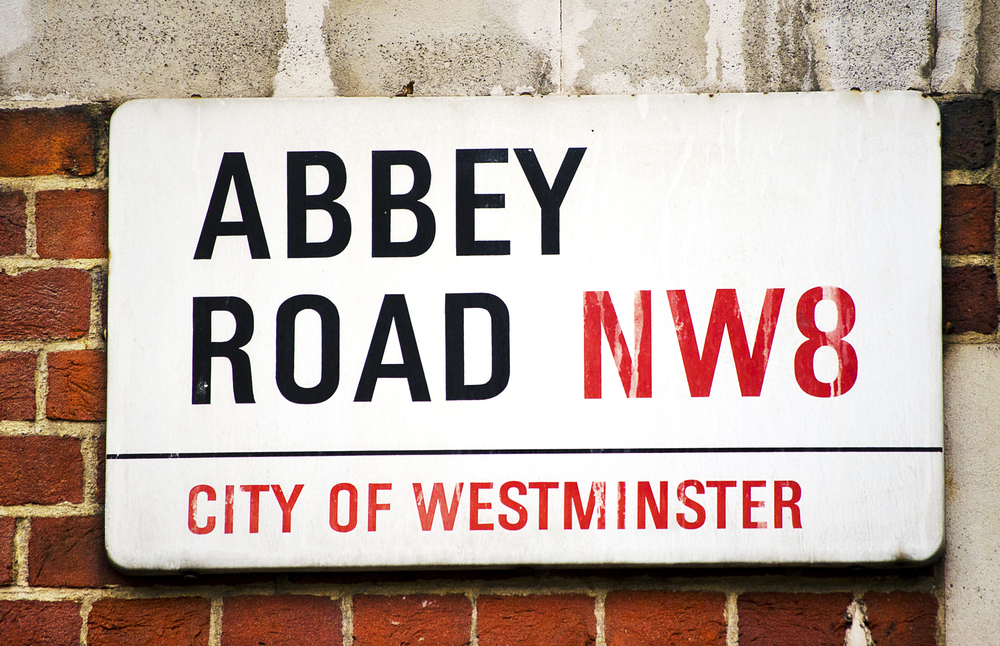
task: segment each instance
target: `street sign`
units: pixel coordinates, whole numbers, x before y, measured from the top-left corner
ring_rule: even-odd
[[[920,562],[938,553],[943,533],[939,115],[933,100],[908,92],[754,95],[134,101],[116,110],[111,127],[107,548],[112,561],[129,571],[420,566],[844,563]]]

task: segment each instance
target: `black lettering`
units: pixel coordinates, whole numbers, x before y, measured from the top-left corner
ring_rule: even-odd
[[[494,208],[505,208],[505,194],[475,194],[475,163],[506,163],[508,159],[508,149],[456,149],[456,252],[458,256],[485,255],[510,255],[510,241],[484,240],[477,240],[475,233],[475,209]]]
[[[421,255],[429,249],[435,237],[436,225],[433,213],[427,205],[419,200],[428,193],[431,183],[431,171],[428,161],[421,153],[414,151],[372,151],[372,257],[413,257]],[[416,232],[411,240],[396,242],[391,241],[391,211],[395,210],[410,210],[416,218]],[[406,194],[391,194],[391,178],[392,166],[405,165],[412,170],[414,178],[413,185]]]
[[[384,298],[379,314],[354,401],[359,402],[371,402],[375,386],[379,378],[407,378],[412,401],[431,401],[404,294],[386,294]],[[392,323],[394,322],[400,347],[403,363],[399,364],[383,364],[382,360]]]
[[[244,153],[240,152],[225,152],[223,156],[203,226],[193,259],[211,259],[218,236],[246,236],[252,259],[270,259],[269,252]],[[242,217],[241,221],[222,221],[223,214],[230,186],[234,183]]]
[[[468,293],[464,294],[445,294],[446,357],[446,400],[481,400],[495,397],[505,389],[509,381],[510,366],[509,312],[504,302],[496,296],[488,293]],[[491,319],[491,377],[484,384],[470,385],[465,383],[464,330],[464,315],[467,308],[477,308],[487,310]]]
[[[532,148],[514,150],[525,175],[541,208],[541,246],[543,255],[554,255],[560,253],[560,207],[587,148],[569,148],[550,189]]]
[[[287,252],[289,258],[323,258],[335,256],[345,249],[351,237],[351,221],[346,207],[334,201],[342,195],[346,187],[347,177],[345,165],[339,156],[329,151],[314,151],[310,152],[287,152]],[[308,210],[324,210],[330,215],[332,222],[332,233],[326,241],[307,242],[307,214]],[[322,166],[327,170],[329,177],[328,186],[322,194],[306,195],[306,170],[308,166]]]
[[[276,383],[281,394],[289,401],[300,404],[314,404],[326,401],[333,395],[339,385],[340,351],[339,337],[340,331],[339,311],[331,301],[319,295],[296,295],[284,301],[278,309],[276,317]],[[294,370],[295,344],[295,321],[298,314],[305,309],[313,310],[319,314],[321,321],[321,375],[318,385],[304,389],[296,383]]]
[[[193,302],[192,381],[192,404],[211,404],[211,374],[213,357],[223,357],[230,360],[235,403],[255,403],[252,387],[251,366],[249,356],[241,348],[250,341],[254,328],[253,312],[249,304],[243,299],[236,297],[194,297]],[[232,339],[221,342],[212,342],[212,318],[213,311],[228,311],[234,316],[236,326]]]

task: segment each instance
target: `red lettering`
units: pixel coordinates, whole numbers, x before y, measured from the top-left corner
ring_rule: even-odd
[[[717,528],[721,529],[725,529],[727,525],[726,522],[727,502],[726,489],[732,487],[736,487],[737,481],[708,481],[705,486],[715,488],[717,496]]]
[[[695,512],[696,516],[694,521],[687,520],[685,513],[676,513],[676,518],[679,525],[685,529],[695,529],[699,528],[704,524],[706,517],[705,508],[698,502],[689,498],[686,491],[690,487],[694,487],[697,494],[705,494],[705,489],[702,483],[697,480],[685,480],[677,487],[677,497],[680,502]]]
[[[425,504],[421,483],[412,483],[422,530],[427,532],[432,529],[435,510],[440,507],[442,521],[445,531],[452,531],[453,529],[463,488],[463,483],[458,483],[455,487],[453,494],[451,508],[447,504],[443,483],[434,483],[429,505]]]
[[[762,386],[784,289],[767,289],[757,331],[753,353],[750,354],[744,325],[735,290],[731,289],[717,289],[715,295],[704,344],[704,351],[700,354],[688,304],[684,290],[667,290],[668,298],[690,391],[692,397],[708,397],[710,393],[722,341],[723,332],[727,329],[742,397],[759,396]]]
[[[369,483],[368,502],[368,521],[367,530],[371,532],[376,531],[376,517],[378,510],[390,510],[390,503],[378,503],[378,492],[383,490],[388,491],[392,489],[391,483]]]
[[[601,361],[601,327],[607,338],[626,396],[644,398],[651,397],[651,297],[649,289],[635,292],[634,307],[634,345],[636,356],[635,369],[609,292],[584,292],[584,395],[586,399],[602,398]]]
[[[479,497],[479,491],[483,489],[493,489],[492,483],[470,483],[470,530],[493,530],[495,526],[491,523],[479,523],[479,511],[491,509],[491,502],[480,502]]]
[[[657,502],[648,481],[638,482],[638,492],[637,525],[638,529],[646,529],[646,511],[650,511],[654,525],[658,529],[666,529],[668,525],[668,481],[659,481],[659,505]]]
[[[539,530],[548,530],[548,494],[550,489],[558,488],[558,482],[529,482],[528,487],[531,489],[538,489],[539,493]]]
[[[189,506],[188,527],[191,532],[198,535],[202,535],[207,534],[214,530],[216,524],[216,520],[214,516],[207,516],[205,525],[199,525],[197,520],[198,506],[198,496],[204,492],[208,501],[211,502],[216,500],[216,492],[210,485],[202,484],[192,488],[189,493]]]
[[[356,527],[357,521],[358,492],[356,487],[349,483],[338,483],[332,487],[330,494],[330,500],[329,523],[333,530],[344,533],[352,531]],[[339,501],[340,493],[345,491],[348,493],[348,522],[342,525],[339,521]]]
[[[229,534],[233,534],[234,514],[234,509],[235,485],[227,485],[225,488],[225,503],[224,526],[224,533]]]
[[[503,484],[500,489],[500,499],[501,503],[513,511],[517,512],[517,521],[513,523],[509,522],[508,515],[504,514],[499,515],[498,520],[501,527],[507,530],[519,530],[525,527],[528,517],[527,510],[525,506],[511,499],[509,493],[510,489],[516,489],[519,495],[527,495],[527,489],[523,483],[516,481],[510,481]]]
[[[618,486],[617,529],[625,529],[626,501],[626,483],[622,481],[618,481]]]
[[[743,528],[767,528],[767,523],[763,521],[758,522],[752,521],[752,511],[754,508],[763,507],[765,503],[761,501],[752,500],[752,489],[766,486],[766,481],[743,481]]]
[[[847,393],[856,382],[858,373],[858,361],[855,349],[843,339],[853,328],[855,321],[855,305],[848,292],[836,287],[816,287],[804,293],[797,303],[797,324],[800,331],[808,340],[800,346],[796,352],[794,362],[796,379],[803,392],[815,397],[835,397]],[[832,347],[837,354],[838,364],[837,375],[831,383],[820,382],[815,376],[814,367],[815,353],[822,347]],[[815,321],[815,307],[822,300],[828,300],[836,304],[837,322],[833,329],[827,332],[819,329]]]
[[[605,529],[605,482],[593,482],[588,498],[587,506],[585,512],[577,482],[564,482],[564,529],[573,529],[572,516],[575,508],[578,523],[581,529],[589,529],[596,506],[597,512],[597,529]]]
[[[787,508],[791,511],[792,524],[793,528],[799,529],[802,527],[801,523],[800,510],[797,503],[801,500],[801,486],[795,481],[774,481],[774,524],[775,528],[779,529],[783,528],[783,510]],[[791,498],[786,500],[781,493],[786,488],[791,490]]]
[[[260,494],[270,490],[270,485],[241,485],[241,491],[250,493],[250,508],[249,533],[259,533],[259,510]]]
[[[300,484],[295,485],[290,497],[287,501],[279,485],[273,484],[271,488],[275,495],[282,512],[282,533],[291,533],[291,512],[304,486]]]

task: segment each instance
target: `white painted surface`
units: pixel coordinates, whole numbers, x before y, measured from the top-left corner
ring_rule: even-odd
[[[941,384],[938,112],[934,103],[914,93],[635,97],[134,102],[118,110],[112,124],[107,531],[109,552],[118,565],[133,570],[515,563],[840,563],[927,559],[935,554],[942,536]],[[691,397],[665,290],[685,289],[700,353],[716,289],[735,289],[752,347],[766,289],[785,289],[760,397],[741,397],[728,337],[724,337],[710,397]],[[477,238],[510,241],[510,256],[455,256],[456,148],[534,148],[550,185],[568,147],[587,148],[561,208],[560,254],[540,255],[539,208],[512,149],[507,164],[477,164],[476,192],[506,194],[506,208],[477,210]],[[483,401],[445,401],[444,293],[496,294],[510,310],[511,381],[498,396]],[[295,294],[320,294],[336,303],[340,317],[340,386],[329,400],[313,405],[292,404],[275,388],[275,311]],[[348,185],[340,201],[352,216],[352,242],[333,259],[286,259],[286,151],[334,150],[347,166]],[[418,258],[371,258],[371,151],[418,150],[433,169],[428,203],[438,222],[435,243]],[[850,293],[858,319],[846,338],[858,355],[858,382],[841,397],[813,398],[798,385],[793,366],[804,337],[797,327],[795,304],[803,292],[827,284]],[[626,400],[605,338],[601,335],[603,397],[583,397],[583,293],[608,289],[634,360],[631,307],[635,290],[652,290],[652,397]],[[252,305],[256,330],[245,349],[252,360],[255,404],[234,404],[227,360],[214,360],[211,405],[191,405],[192,298],[236,295]],[[251,260],[243,237],[220,237],[211,260],[192,260],[223,152],[245,152],[272,259]],[[432,401],[413,402],[403,379],[379,379],[371,403],[353,401],[384,294],[405,294]],[[716,493],[692,494],[707,512],[699,529],[679,528],[677,486],[687,480],[767,482],[749,493],[765,506],[749,509],[750,519],[769,528],[744,527],[741,489],[728,489],[726,529],[717,528]],[[434,483],[465,483],[454,530],[421,531],[413,483],[429,491]],[[523,530],[500,529],[501,484],[555,481],[547,530],[538,529],[538,491],[519,496],[529,518]],[[563,529],[566,482],[578,482],[585,503],[592,482],[605,482],[606,529]],[[276,494],[262,494],[259,533],[249,535],[246,484],[304,485],[289,533],[282,533]],[[668,482],[668,529],[636,528],[638,482]],[[346,533],[330,529],[330,490],[336,483],[353,483],[359,494],[358,528]],[[802,527],[774,528],[773,481],[800,484]],[[490,373],[488,324],[469,315],[469,383],[482,382]],[[218,499],[202,494],[194,523],[216,516],[218,529],[200,536],[188,530],[188,493],[200,483],[214,487]],[[369,483],[392,483],[381,495],[376,531],[366,531]],[[471,483],[483,481],[481,521],[495,529],[471,532]],[[828,382],[836,372],[835,352],[825,347],[815,359],[817,378]],[[234,532],[222,533],[224,486],[235,486]],[[836,310],[825,300],[815,310],[820,329],[831,329]],[[625,529],[618,529],[617,482],[626,482]],[[171,454],[257,452],[260,457],[167,457]],[[320,340],[299,330],[302,361]],[[405,240],[410,213],[396,210],[393,220]],[[394,332],[384,361],[400,361]],[[858,448],[926,449],[932,452],[849,451]],[[324,457],[274,456],[288,452],[328,452]],[[631,453],[589,453],[591,449],[638,450]],[[226,217],[239,217],[233,193]]]
[[[1000,399],[997,385],[1000,380],[1000,347],[991,346],[949,346],[944,356],[947,471],[947,544],[945,566],[945,612],[947,642],[956,645],[994,642],[1000,631],[1000,582],[996,574],[1000,568],[1000,519],[994,510],[1000,508],[1000,444],[997,440],[997,430],[1000,426]]]
[[[286,28],[288,40],[279,53],[279,69],[274,82],[274,97],[315,97],[336,95],[337,91],[332,81],[329,60],[326,54],[326,39],[322,30],[328,0],[286,0]]]

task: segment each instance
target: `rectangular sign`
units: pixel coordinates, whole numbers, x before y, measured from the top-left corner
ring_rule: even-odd
[[[877,563],[932,559],[943,542],[943,500],[939,115],[935,103],[917,92],[848,93],[770,95],[133,101],[116,110],[111,127],[107,547],[112,561],[130,571],[456,565]]]

